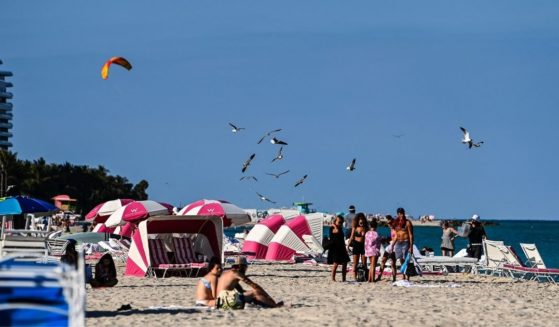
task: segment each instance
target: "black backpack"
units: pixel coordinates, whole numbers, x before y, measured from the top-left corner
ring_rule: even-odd
[[[368,269],[361,264],[359,264],[356,271],[356,281],[361,282],[366,282],[368,279]]]

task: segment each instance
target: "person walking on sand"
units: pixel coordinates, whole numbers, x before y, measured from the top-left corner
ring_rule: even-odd
[[[394,283],[396,280],[396,261],[393,249],[393,246],[396,240],[396,232],[393,227],[394,223],[394,218],[390,215],[386,215],[387,225],[390,229],[390,238],[388,239],[388,243],[385,248],[385,250],[382,257],[378,276],[377,281],[381,280],[385,268],[386,262],[390,259],[391,261],[391,266],[393,281]]]
[[[400,260],[400,264],[404,264],[407,254],[413,255],[413,226],[410,220],[409,221],[406,217],[404,208],[397,208],[397,217],[394,223],[394,227],[396,234],[396,241],[393,246],[395,258]],[[409,276],[403,274],[403,278],[409,280]]]
[[[200,306],[215,307],[216,305],[217,291],[218,279],[222,271],[222,267],[220,262],[217,257],[212,257],[209,262],[208,267],[208,273],[201,278],[198,282],[196,286],[196,306]]]
[[[447,256],[452,257],[454,254],[454,241],[455,237],[459,234],[455,229],[451,227],[449,222],[445,221],[442,225],[442,227],[443,233],[441,237],[442,241],[441,242],[441,246],[442,256]]]
[[[342,281],[346,281],[347,268],[347,264],[350,260],[349,256],[346,249],[345,240],[343,229],[344,219],[342,215],[337,215],[329,230],[329,235],[330,245],[328,251],[327,264],[333,264],[331,275],[331,280],[336,282],[336,276],[338,265],[342,265]]]
[[[363,267],[367,268],[367,259],[365,255],[365,235],[368,230],[368,223],[364,214],[362,213],[358,213],[353,221],[353,223],[349,240],[349,245],[352,249],[353,261],[353,271],[354,279],[357,280],[357,268],[360,261]]]
[[[374,218],[370,223],[370,229],[365,235],[365,257],[369,258],[370,266],[368,280],[368,282],[376,282],[375,276],[377,263],[380,252],[381,238],[377,232],[377,222]]]
[[[250,303],[262,306],[268,308],[273,308],[283,306],[283,301],[275,302],[269,294],[260,286],[247,277],[246,273],[248,266],[246,258],[242,256],[236,257],[236,260],[231,269],[222,273],[218,281],[217,291],[218,297],[218,307],[224,303],[219,301],[223,298],[228,298],[229,292],[236,292],[234,300],[241,303],[234,303],[228,302],[229,306],[235,307],[239,306],[244,307],[244,303]],[[240,284],[241,281],[252,288],[251,290],[245,291]]]

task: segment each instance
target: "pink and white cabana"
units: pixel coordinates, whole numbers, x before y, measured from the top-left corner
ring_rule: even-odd
[[[264,259],[268,250],[268,246],[275,234],[286,221],[282,215],[276,214],[277,215],[272,215],[264,219],[255,225],[249,232],[244,241],[242,251],[245,252],[252,252],[256,255],[249,258]]]
[[[134,201],[135,200],[129,199],[114,199],[116,200],[107,201],[99,204],[90,211],[85,217],[88,222],[93,220],[99,223],[104,223],[110,215],[120,208]]]
[[[108,217],[105,223],[106,227],[113,227],[125,225],[127,222],[136,223],[149,217],[159,215],[167,215],[172,213],[173,206],[166,203],[149,200],[145,200],[143,201],[133,201],[118,209]]]
[[[301,215],[287,221],[284,225],[281,226],[272,239],[269,244],[265,259],[271,261],[290,260],[298,252],[306,252],[310,250],[303,240],[303,235],[313,235],[320,243],[322,239],[322,219],[319,217],[313,217],[311,218]]]
[[[215,256],[223,261],[223,225],[221,217],[209,216],[194,216],[186,218],[181,216],[171,215],[150,217],[139,223],[138,228],[132,238],[132,243],[129,252],[125,271],[125,275],[130,276],[145,277],[151,261],[148,239],[164,239],[168,252],[173,251],[172,240],[173,237],[190,237],[192,241],[195,253],[199,253],[209,258]]]
[[[250,222],[251,219],[249,214],[239,207],[226,201],[220,200],[212,200],[202,199],[186,206],[177,213],[177,215],[186,216],[217,216],[222,217],[224,226],[225,227],[242,225]]]

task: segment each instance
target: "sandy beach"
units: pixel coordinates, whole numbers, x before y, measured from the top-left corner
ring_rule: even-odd
[[[243,325],[250,326],[341,326],[345,325],[412,326],[554,326],[559,319],[559,286],[545,283],[529,282],[516,282],[507,278],[454,274],[443,276],[416,277],[412,280],[417,287],[396,287],[386,280],[373,284],[329,281],[329,268],[303,265],[249,265],[248,275],[267,290],[274,299],[285,301],[289,306],[277,309],[264,309],[248,306],[245,310],[233,311],[212,310],[200,311],[191,309],[194,304],[194,286],[198,279],[174,277],[162,279],[122,277],[123,266],[119,265],[119,283],[115,288],[91,289],[88,285],[86,325],[91,326],[118,326],[148,324],[152,326],[169,326],[173,325],[196,326],[208,325],[217,326]],[[122,304],[131,304],[132,310],[116,311]]]

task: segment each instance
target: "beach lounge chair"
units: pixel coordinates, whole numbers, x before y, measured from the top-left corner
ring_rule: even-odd
[[[517,279],[530,280],[545,281],[555,283],[559,277],[559,269],[554,269],[525,266],[514,252],[513,248],[506,246],[499,246],[499,248],[507,259],[507,263],[503,265],[503,271],[509,274],[511,278]],[[529,247],[533,252],[533,247],[531,248],[529,243]]]
[[[303,235],[302,237],[305,244],[308,246],[309,250],[304,254],[309,255],[317,262],[315,263],[322,263],[326,261],[326,259],[323,255],[323,254],[325,250],[324,249],[318,240],[312,235]]]
[[[111,246],[108,242],[104,241],[101,241],[97,242],[99,246],[108,252],[116,259],[124,263],[126,263],[127,257],[127,253],[119,249],[117,249]]]
[[[520,243],[520,245],[527,259],[525,265],[531,268],[547,269],[547,268],[536,246],[536,244],[532,244]]]
[[[38,258],[46,258],[48,255],[48,251],[45,238],[41,237],[19,236],[4,235],[4,237],[0,243],[0,257],[12,256],[16,257],[25,258],[28,260],[35,260]]]
[[[63,255],[68,244],[68,240],[62,239],[47,239],[46,242],[48,251],[48,255],[51,256],[59,257]]]
[[[469,257],[458,257],[436,256],[431,257],[417,257],[416,260],[419,265],[423,271],[428,272],[441,272],[445,275],[448,274],[448,267],[458,267],[458,271],[473,271],[478,264],[478,259]]]
[[[7,257],[0,260],[0,319],[2,325],[23,326],[48,325],[57,326],[85,326],[85,301],[86,297],[83,264],[83,255],[80,256],[77,270],[70,266],[56,262],[41,263],[30,261],[23,261],[13,257]]]
[[[179,271],[185,271],[191,269],[191,264],[173,264],[168,256],[166,247],[162,239],[148,239],[149,249],[150,266],[147,272],[149,276],[157,277],[156,270],[163,270],[163,274],[162,277],[164,278],[166,274],[169,270]]]
[[[175,256],[175,262],[178,264],[188,265],[188,268],[190,268],[190,272],[196,270],[198,274],[200,269],[208,267],[208,262],[201,262],[197,258],[196,254],[194,251],[191,239],[188,237],[182,237],[180,238],[174,237],[172,238]]]
[[[485,260],[482,265],[477,266],[477,272],[492,275],[503,276],[503,265],[508,263],[507,259],[502,251],[497,247],[505,244],[501,241],[483,240],[483,247],[485,256]]]

